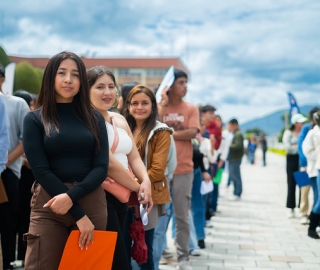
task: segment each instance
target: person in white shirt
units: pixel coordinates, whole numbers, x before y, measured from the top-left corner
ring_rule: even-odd
[[[312,177],[316,174],[316,186],[319,190],[320,182],[320,110],[314,114],[314,121],[316,125],[314,127],[311,131],[309,131],[302,145],[304,154],[307,158],[308,163],[307,168],[308,175]],[[312,211],[309,216],[310,222],[308,230],[308,236],[315,239],[320,239],[319,235],[317,234],[316,229],[320,221],[320,200],[319,195],[314,204]]]

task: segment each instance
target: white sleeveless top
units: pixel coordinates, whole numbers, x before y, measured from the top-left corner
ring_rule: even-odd
[[[119,136],[119,142],[117,147],[114,153],[113,153],[116,159],[127,169],[128,169],[128,160],[127,155],[131,152],[132,148],[132,141],[128,134],[124,129],[117,127],[117,129]],[[106,124],[108,136],[109,148],[111,149],[114,139],[114,132],[112,124],[105,122]]]

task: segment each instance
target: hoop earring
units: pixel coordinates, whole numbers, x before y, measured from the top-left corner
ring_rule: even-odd
[[[119,103],[119,99],[120,98],[116,97],[115,101],[111,107],[113,108],[117,108],[117,107]]]

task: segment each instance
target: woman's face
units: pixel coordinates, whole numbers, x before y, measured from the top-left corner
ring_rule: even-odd
[[[80,88],[80,84],[79,71],[77,65],[75,61],[71,59],[66,59],[61,62],[56,74],[55,79],[55,98],[57,103],[71,103],[75,95],[79,92]]]
[[[129,107],[130,114],[134,117],[136,121],[144,121],[151,115],[152,109],[152,103],[150,98],[144,93],[139,93],[134,95],[128,105]]]
[[[216,123],[219,127],[222,127],[222,122],[220,117],[215,117]]]
[[[299,131],[300,131],[303,125],[304,125],[304,121],[303,123],[296,122],[298,123],[293,124],[295,125],[295,129]]]
[[[106,111],[110,109],[114,103],[115,101],[117,92],[116,87],[114,82],[110,76],[106,74],[104,74],[98,78],[94,84],[90,89],[90,96],[91,102],[96,109],[100,111]]]

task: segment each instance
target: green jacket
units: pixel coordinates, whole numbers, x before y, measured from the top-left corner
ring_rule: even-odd
[[[243,143],[244,139],[242,134],[240,130],[239,129],[234,132],[234,136],[230,146],[230,156],[229,160],[232,161],[237,161],[242,159],[244,152],[244,147]]]

